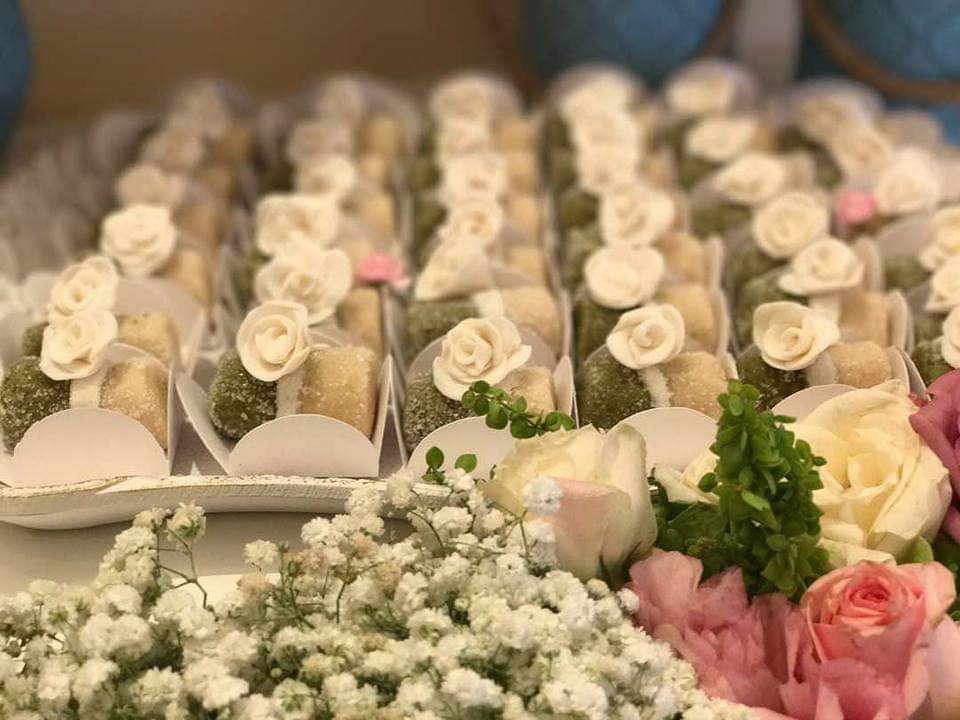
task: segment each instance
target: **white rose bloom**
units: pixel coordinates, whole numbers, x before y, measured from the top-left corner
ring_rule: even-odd
[[[572,431],[556,432],[518,442],[512,452],[499,463],[494,479],[482,485],[484,493],[499,506],[519,517],[526,510],[523,501],[525,486],[544,477],[551,478],[564,493],[557,511],[540,519],[553,525],[556,538],[556,553],[561,566],[583,580],[599,576],[603,568],[614,573],[634,557],[642,555],[651,547],[656,537],[656,526],[647,480],[645,443],[639,432],[627,425],[621,425],[604,434],[589,426]]]
[[[927,312],[945,313],[960,305],[960,256],[955,256],[943,264],[931,277],[929,292],[924,308]]]
[[[452,116],[441,121],[437,129],[435,141],[435,150],[440,165],[445,165],[450,157],[467,153],[488,151],[493,148],[493,140],[490,125],[484,122],[456,116]]]
[[[70,380],[84,378],[94,374],[103,366],[107,358],[107,351],[118,335],[118,324],[113,314],[106,310],[80,312],[63,319],[52,322],[44,329],[39,367],[43,373],[53,380]]]
[[[177,231],[173,223],[170,210],[166,207],[137,204],[112,213],[103,220],[100,242],[100,250],[118,265],[123,274],[132,277],[147,277],[162,268],[173,254],[177,239]]]
[[[456,78],[444,82],[432,92],[428,102],[429,109],[433,118],[442,121],[452,118],[460,118],[489,124],[496,113],[496,89],[491,81],[484,77],[469,76]]]
[[[296,166],[326,154],[338,154],[353,155],[355,142],[353,129],[350,124],[339,118],[327,117],[300,122],[293,129],[286,146],[286,157],[291,164]]]
[[[452,235],[443,238],[431,254],[425,266],[418,275],[414,289],[414,298],[419,301],[430,301],[462,296],[490,288],[493,283],[491,263],[483,247],[470,237]]]
[[[248,373],[265,382],[275,381],[297,370],[305,361],[310,351],[307,309],[298,303],[283,301],[271,301],[257,307],[249,312],[239,327],[236,338],[236,345],[241,362]]]
[[[496,385],[505,379],[509,373],[523,366],[531,356],[531,346],[523,344],[519,331],[513,323],[504,317],[465,319],[447,333],[442,342],[440,355],[433,361],[433,381],[440,393],[449,398],[458,401],[475,381],[485,381],[492,385]]]
[[[634,93],[634,86],[628,79],[617,74],[605,74],[588,79],[566,93],[559,102],[559,114],[570,124],[576,123],[579,118],[594,113],[597,109],[608,110],[627,110]]]
[[[924,150],[914,147],[900,149],[878,177],[873,189],[878,210],[884,215],[902,215],[931,210],[939,204],[943,192],[941,171],[935,160]]]
[[[170,172],[189,173],[199,165],[205,153],[205,146],[201,130],[196,124],[188,122],[169,122],[147,139],[141,151],[141,160],[149,164],[158,166]]]
[[[82,262],[71,265],[60,274],[51,290],[48,308],[48,321],[54,322],[84,311],[111,310],[115,304],[119,280],[117,271],[112,261],[104,255],[96,255],[88,258]]]
[[[600,147],[595,147],[586,152],[577,153],[575,159],[578,183],[586,191],[598,197],[615,191],[623,187],[636,183],[638,179],[639,152],[612,145],[607,145]]]
[[[820,143],[825,143],[843,127],[867,124],[870,119],[861,102],[854,97],[843,94],[822,94],[803,99],[795,108],[794,119],[801,132],[809,138]]]
[[[354,191],[358,184],[359,176],[356,165],[348,155],[332,154],[312,158],[297,166],[295,178],[295,186],[298,193],[325,195],[340,203]]]
[[[846,243],[829,237],[824,237],[809,244],[794,256],[787,271],[778,278],[778,284],[781,289],[792,295],[803,296],[822,295],[856,287],[862,282],[865,270],[863,262]]]
[[[288,245],[257,271],[254,284],[256,298],[260,304],[278,299],[302,304],[307,309],[309,325],[321,322],[333,315],[338,305],[351,290],[353,270],[349,256],[341,248],[328,249],[300,239]]]
[[[765,254],[772,258],[783,259],[791,257],[814,241],[827,235],[829,227],[829,213],[822,203],[812,194],[800,191],[789,191],[765,203],[754,215],[752,222],[752,235],[755,242]]]
[[[322,246],[328,246],[334,241],[339,231],[340,221],[340,209],[332,197],[299,193],[269,195],[258,202],[256,210],[256,231],[255,244],[264,255],[273,256],[288,244],[301,239]]]
[[[926,229],[928,244],[920,253],[920,262],[927,270],[934,271],[948,260],[960,253],[960,205],[954,205],[937,210]]]
[[[478,196],[493,198],[498,198],[505,194],[508,188],[509,178],[506,160],[502,154],[491,152],[480,152],[461,155],[449,158],[442,170],[442,177],[439,190],[439,194],[445,204],[450,206],[461,200]]]
[[[833,319],[806,306],[793,302],[773,302],[759,305],[754,312],[752,338],[766,364],[783,371],[794,371],[804,369],[812,365],[825,350],[840,340],[839,328]]]
[[[666,97],[671,109],[682,115],[704,115],[725,113],[732,107],[736,98],[736,81],[730,74],[720,71],[694,71],[682,75],[671,82],[666,89]]]
[[[758,124],[754,117],[709,117],[699,121],[685,136],[685,148],[688,155],[716,163],[726,163],[743,153],[748,149],[756,133]]]
[[[664,259],[658,251],[650,247],[637,248],[621,245],[603,247],[593,252],[584,265],[584,282],[590,298],[599,305],[613,309],[625,309],[634,307],[650,299],[655,294],[665,269]]]
[[[893,156],[894,148],[889,139],[871,124],[852,123],[841,127],[825,140],[828,150],[847,178],[855,178],[872,175],[887,164]]]
[[[785,189],[788,181],[788,172],[786,164],[781,160],[768,154],[756,153],[747,153],[720,170],[713,176],[712,183],[715,190],[725,199],[731,202],[743,205],[757,205],[769,200]]]
[[[488,248],[499,236],[503,228],[505,220],[504,212],[500,204],[493,197],[477,196],[462,200],[450,207],[443,223],[437,231],[441,238],[454,237],[466,239],[484,249]]]
[[[174,209],[180,204],[186,191],[186,180],[182,175],[165,171],[159,167],[144,162],[132,166],[121,175],[115,184],[115,194],[120,205],[125,206],[142,203],[163,206]]]
[[[636,121],[626,110],[620,109],[598,108],[592,112],[579,115],[571,126],[571,144],[577,153],[587,153],[598,147],[616,146],[622,148],[629,154],[639,154],[641,143],[641,131]]]
[[[670,305],[649,305],[629,311],[621,315],[616,325],[606,338],[606,347],[614,358],[624,366],[637,370],[660,365],[674,358],[682,351],[685,339],[685,328],[683,318],[677,309]]]
[[[649,245],[657,241],[661,235],[671,228],[676,216],[676,206],[669,194],[653,188],[637,184],[632,184],[615,191],[602,195],[599,202],[598,219],[601,237],[606,244],[625,244],[633,246]]]
[[[960,307],[954,307],[947,316],[942,325],[941,354],[946,362],[955,368],[960,368]]]
[[[836,563],[850,564],[865,558],[878,559],[878,553],[902,559],[921,535],[931,540],[939,527],[952,495],[947,472],[936,456],[911,427],[909,419],[916,409],[901,381],[891,381],[875,388],[851,391],[827,401],[814,410],[802,421],[789,427],[797,437],[809,443],[814,454],[825,458],[827,463],[818,469],[824,488],[814,491],[814,500],[824,514],[821,519],[822,543]]]

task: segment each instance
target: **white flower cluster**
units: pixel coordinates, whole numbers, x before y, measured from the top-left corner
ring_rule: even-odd
[[[374,486],[353,496],[344,515],[313,520],[302,529],[302,551],[260,540],[247,546],[244,558],[257,569],[214,607],[208,607],[193,568],[193,544],[205,531],[202,511],[190,504],[173,512],[147,511],[118,537],[91,588],[73,588],[37,581],[27,591],[0,600],[0,717],[15,719],[129,717],[169,720],[214,716],[248,720],[327,718],[597,718],[748,718],[748,710],[708,699],[698,688],[693,669],[632,625],[628,617],[637,600],[629,593],[616,593],[598,579],[584,583],[556,567],[554,534],[548,522],[509,516],[487,503],[470,474],[458,469],[443,476],[450,498],[441,508],[420,500],[412,474],[395,475],[382,492]],[[407,509],[416,532],[397,542],[386,542],[382,503]],[[562,495],[553,480],[541,478],[529,490],[541,513],[554,511]]]

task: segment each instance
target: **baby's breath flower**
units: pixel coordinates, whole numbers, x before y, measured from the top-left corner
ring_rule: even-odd
[[[202,509],[194,503],[181,503],[168,522],[167,526],[169,531],[183,540],[195,540],[201,537],[205,529],[206,520]]]
[[[244,561],[248,564],[261,569],[269,568],[276,564],[279,558],[279,552],[276,544],[272,542],[263,540],[259,540],[246,544],[244,551]]]
[[[552,515],[558,511],[563,495],[563,491],[553,478],[545,476],[538,476],[525,485],[522,492],[522,500],[527,510],[534,515],[545,516]]]

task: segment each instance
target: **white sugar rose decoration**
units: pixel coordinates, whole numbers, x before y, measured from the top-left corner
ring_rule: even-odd
[[[484,249],[488,248],[499,236],[503,228],[505,220],[504,212],[500,204],[494,198],[478,196],[461,200],[449,208],[445,220],[438,230],[438,235],[442,238],[455,237],[465,239]]]
[[[436,120],[443,121],[453,118],[458,118],[489,124],[497,112],[497,88],[488,78],[472,76],[454,78],[444,82],[431,94],[428,103],[431,114]]]
[[[843,127],[867,124],[870,118],[862,103],[856,97],[838,93],[836,94],[820,94],[804,99],[797,104],[794,115],[798,127],[803,134],[814,141],[825,143]]]
[[[418,275],[414,289],[414,298],[419,301],[430,301],[462,296],[490,288],[493,283],[493,273],[490,261],[482,246],[471,238],[452,235],[442,239],[430,256],[426,265]]]
[[[295,186],[298,192],[302,193],[328,196],[337,202],[342,202],[357,187],[359,176],[356,165],[349,156],[340,154],[332,154],[313,158],[300,164],[296,169]]]
[[[955,368],[960,368],[960,307],[954,307],[947,316],[942,325],[941,354],[946,362]]]
[[[169,209],[165,207],[137,204],[111,214],[103,221],[100,242],[100,250],[118,265],[123,275],[140,278],[146,277],[161,269],[169,260],[176,246],[177,234]]]
[[[187,173],[195,169],[203,158],[205,147],[202,131],[195,123],[172,121],[163,126],[146,141],[141,152],[141,159],[145,162],[162,168],[170,172]]]
[[[825,140],[832,157],[840,167],[847,178],[856,178],[871,175],[887,164],[893,156],[894,149],[888,138],[871,124],[852,123],[841,127]]]
[[[256,232],[255,243],[260,252],[268,256],[273,256],[289,243],[301,240],[324,246],[330,245],[337,236],[340,226],[340,209],[334,199],[327,195],[296,194],[270,194],[258,203],[256,211]]]
[[[683,318],[677,309],[671,305],[661,304],[641,307],[624,313],[606,339],[606,347],[614,358],[624,366],[638,370],[659,365],[673,359],[682,351],[685,339],[685,327]]]
[[[682,75],[671,82],[666,91],[667,100],[672,110],[682,115],[696,115],[719,114],[726,112],[732,107],[736,98],[736,81],[730,74],[720,71],[694,71]]]
[[[186,191],[186,180],[181,174],[167,172],[154,165],[141,163],[131,167],[120,176],[116,184],[115,193],[120,205],[127,206],[140,203],[158,205],[174,209],[180,204]]]
[[[579,115],[573,122],[571,129],[571,139],[573,148],[579,153],[588,153],[596,148],[612,146],[622,148],[624,153],[629,156],[639,153],[641,138],[640,127],[632,116],[624,109],[598,108],[592,112]]]
[[[353,129],[349,123],[339,118],[326,117],[298,123],[294,128],[286,145],[286,157],[293,166],[311,162],[319,157],[330,154],[352,155],[355,143]]]
[[[753,341],[759,350],[765,363],[775,368],[786,371],[795,371],[810,367],[826,349],[839,341],[840,335],[839,328],[833,319],[806,306],[793,302],[773,302],[760,305],[754,312],[753,323]]]
[[[221,138],[227,131],[231,123],[231,111],[223,91],[216,83],[200,81],[179,92],[174,99],[170,114],[176,119],[196,125],[205,136],[211,139]]]
[[[467,153],[488,151],[492,149],[493,139],[489,123],[467,118],[452,116],[441,121],[437,130],[435,144],[435,150],[440,166],[446,165],[451,157]]]
[[[585,191],[598,197],[615,191],[623,187],[637,182],[638,174],[639,153],[632,153],[624,148],[611,145],[593,148],[588,152],[578,153],[575,159],[578,183]]]
[[[758,123],[754,117],[709,117],[698,122],[685,136],[685,148],[688,155],[716,163],[725,163],[746,152],[756,134]]]
[[[813,454],[826,458],[826,464],[818,468],[824,487],[814,491],[814,501],[824,514],[821,518],[821,545],[826,548],[834,565],[847,565],[863,560],[882,561],[903,560],[919,536],[933,538],[949,505],[952,493],[946,469],[910,425],[909,418],[918,409],[909,398],[904,383],[894,380],[873,388],[850,391],[824,402],[801,421],[790,426],[796,437],[809,443]]]
[[[790,294],[800,296],[820,295],[856,287],[862,282],[865,271],[864,263],[848,245],[834,238],[827,237],[814,241],[794,256],[787,271],[778,278],[778,284],[781,289]]]
[[[960,304],[960,256],[955,256],[943,264],[933,275],[930,280],[929,294],[925,304],[925,310],[929,312],[946,313]]]
[[[337,306],[351,290],[353,270],[349,256],[340,248],[329,249],[301,240],[290,244],[257,271],[254,283],[255,296],[260,303],[278,300],[299,303],[306,308],[310,325],[324,321],[333,315]]]
[[[113,314],[106,310],[83,311],[50,323],[44,330],[39,367],[43,373],[53,380],[73,380],[87,377],[97,372],[106,362],[108,349],[118,336],[118,323]]]
[[[507,162],[502,154],[493,152],[479,152],[460,155],[449,158],[442,170],[442,177],[438,195],[448,207],[462,200],[475,197],[499,198],[507,192],[509,179]]]
[[[730,202],[743,205],[755,205],[763,203],[781,192],[786,187],[788,180],[788,169],[784,162],[773,156],[761,153],[747,153],[720,170],[713,177],[712,184],[717,193]]]
[[[881,171],[873,189],[877,207],[881,214],[889,216],[903,215],[931,210],[939,204],[943,192],[941,171],[935,160],[924,150],[914,147],[908,147],[898,151],[888,165]]]
[[[623,244],[634,246],[641,246],[653,244],[664,233],[672,227],[676,216],[676,206],[672,198],[667,193],[643,185],[633,184],[601,196],[598,211],[600,232],[603,242],[610,245]]]
[[[299,369],[309,355],[310,350],[307,309],[298,303],[283,301],[271,301],[255,308],[248,313],[237,332],[236,343],[239,356],[244,368],[251,375],[265,382],[273,382]]]
[[[934,271],[949,259],[960,254],[960,205],[953,205],[942,209],[936,212],[927,226],[926,233],[928,243],[920,255],[920,262],[927,270]]]
[[[825,236],[829,228],[829,213],[822,203],[813,195],[800,191],[788,191],[764,204],[755,214],[752,223],[752,234],[756,243],[765,254],[772,258],[783,259],[791,257],[816,240]]]
[[[360,121],[367,110],[368,105],[363,85],[360,81],[350,78],[337,78],[325,82],[319,94],[313,103],[314,114],[320,117],[326,117],[339,119],[349,123],[356,123]]]
[[[602,247],[591,254],[584,266],[584,282],[590,298],[599,305],[613,309],[623,309],[632,308],[648,300],[654,295],[663,276],[665,265],[662,255],[652,247],[634,248],[622,245]]]
[[[465,319],[448,332],[442,342],[440,355],[433,361],[433,378],[435,386],[446,397],[458,401],[474,382],[484,381],[494,386],[504,380],[510,372],[521,367],[529,360],[532,351],[531,346],[523,344],[519,331],[513,323],[504,317]]]
[[[51,290],[48,308],[48,322],[55,322],[84,311],[111,310],[116,302],[119,280],[116,268],[108,256],[96,255],[68,267],[60,274]]]
[[[613,73],[601,75],[588,79],[566,93],[561,99],[559,105],[559,113],[569,123],[575,123],[579,118],[601,110],[627,110],[634,94],[634,84],[626,77]]]

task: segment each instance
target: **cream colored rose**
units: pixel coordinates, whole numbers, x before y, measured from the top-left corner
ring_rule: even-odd
[[[310,349],[307,309],[299,303],[284,301],[270,301],[255,308],[249,312],[239,327],[236,338],[236,345],[242,365],[250,375],[265,382],[273,382],[299,369],[309,355]]]
[[[606,338],[606,347],[614,358],[624,366],[637,370],[655,366],[667,362],[675,357],[682,351],[685,339],[685,327],[683,318],[677,309],[670,305],[663,304],[643,306],[627,312],[621,315],[616,325]]]
[[[586,80],[567,92],[559,101],[559,113],[568,123],[573,124],[583,117],[601,110],[627,110],[634,94],[634,85],[629,79],[618,74],[606,73]]]
[[[927,312],[945,313],[960,305],[960,256],[955,256],[943,264],[931,277],[928,297],[924,307]]]
[[[603,247],[593,252],[584,265],[584,282],[590,298],[599,305],[613,309],[625,309],[635,307],[653,297],[663,276],[665,265],[663,257],[657,250],[648,247],[638,248],[622,245]]]
[[[173,210],[180,204],[186,191],[186,180],[181,174],[169,173],[156,166],[144,163],[140,163],[129,168],[116,181],[115,194],[120,205],[125,206],[142,203],[165,206]]]
[[[715,471],[718,458],[713,452],[707,449],[691,461],[685,469],[681,472],[670,466],[657,464],[654,469],[654,476],[664,489],[670,502],[689,504],[701,502],[711,504],[717,504],[717,497],[712,493],[706,493],[699,489],[699,483],[703,476]]]
[[[478,152],[465,154],[449,158],[442,170],[442,175],[439,193],[442,200],[448,207],[460,201],[476,197],[499,198],[507,192],[509,179],[507,162],[503,155],[493,152]]]
[[[778,286],[786,292],[798,296],[810,296],[836,292],[858,286],[863,280],[865,270],[863,262],[846,243],[829,237],[824,237],[809,244],[794,256],[787,271],[778,278]]]
[[[414,288],[414,298],[419,301],[431,301],[459,297],[492,287],[493,275],[490,261],[483,247],[472,238],[452,235],[443,238],[430,255],[427,263],[418,276]]]
[[[880,174],[874,186],[873,191],[878,210],[884,215],[902,215],[930,210],[939,204],[943,193],[941,171],[935,160],[924,150],[914,147],[900,149]]]
[[[256,299],[261,303],[277,300],[289,301],[303,305],[307,311],[309,325],[324,321],[333,315],[337,307],[351,289],[353,272],[349,256],[339,248],[328,249],[301,239],[288,245],[257,271],[254,284]]]
[[[960,368],[960,307],[954,307],[947,316],[942,325],[941,354],[946,362],[955,368]]]
[[[503,209],[497,201],[489,197],[478,196],[465,199],[455,204],[450,208],[444,221],[438,230],[438,234],[441,238],[454,237],[466,239],[484,249],[488,248],[499,236],[504,226],[505,218]]]
[[[54,380],[72,380],[88,377],[98,371],[106,363],[108,349],[118,336],[118,324],[113,314],[106,310],[86,310],[52,322],[44,330],[39,367],[46,376]]]
[[[759,305],[754,312],[752,338],[766,364],[783,371],[794,371],[804,369],[812,365],[825,350],[840,340],[839,328],[833,319],[801,304],[793,302],[773,302]]]
[[[195,169],[203,159],[205,147],[201,130],[192,122],[168,122],[146,140],[141,151],[141,160],[149,164],[157,166],[169,172],[188,173]]]
[[[332,154],[313,158],[296,167],[295,186],[298,193],[321,195],[328,196],[339,204],[357,188],[359,177],[357,166],[349,156],[340,154]]]
[[[490,124],[497,112],[496,103],[497,89],[488,78],[476,76],[462,76],[445,81],[431,93],[428,103],[431,114],[435,119],[443,121],[452,118],[460,118]]]
[[[669,194],[644,185],[632,184],[615,191],[602,195],[599,203],[598,218],[601,237],[604,243],[612,245],[621,244],[636,246],[650,245],[658,240],[660,236],[672,227],[676,214],[676,206]]]
[[[848,178],[871,176],[887,164],[892,158],[894,149],[888,138],[871,124],[852,123],[840,127],[836,132],[827,137],[825,142],[832,157]]]
[[[754,215],[752,223],[752,235],[757,245],[771,258],[784,259],[791,257],[814,241],[827,235],[829,227],[829,213],[822,203],[812,194],[800,191],[789,191],[765,203]]]
[[[721,114],[731,109],[736,98],[736,80],[728,73],[717,70],[696,70],[681,75],[670,83],[666,90],[666,98],[671,109],[682,115],[698,115]]]
[[[629,425],[621,425],[604,434],[590,426],[570,431],[555,432],[518,442],[515,447],[498,465],[493,479],[481,485],[485,495],[497,505],[515,516],[523,516],[526,509],[523,502],[524,488],[536,478],[547,477],[555,481],[564,493],[558,511],[542,519],[554,527],[557,545],[557,556],[561,567],[584,580],[606,573],[618,573],[631,560],[644,554],[653,545],[657,532],[647,479],[646,450],[642,435]]]
[[[298,240],[304,240],[322,246],[330,245],[335,239],[339,231],[340,221],[340,209],[331,196],[297,193],[293,194],[271,194],[259,201],[256,211],[256,230],[255,243],[260,252],[272,257],[288,244]]]
[[[747,116],[739,117],[724,117],[709,117],[699,121],[685,136],[685,148],[688,155],[716,163],[726,163],[745,152],[749,147],[756,134],[758,124],[755,118]]]
[[[853,96],[838,93],[836,94],[819,94],[800,101],[795,108],[794,119],[801,132],[809,138],[820,143],[825,143],[843,127],[866,124],[871,120],[861,102]]]
[[[55,322],[85,311],[112,310],[116,300],[119,281],[117,270],[112,261],[106,256],[96,255],[68,267],[60,274],[51,290],[48,306],[48,322]]]
[[[577,153],[575,160],[578,182],[583,189],[599,198],[628,185],[637,183],[638,176],[639,153],[632,153],[625,149],[613,145],[593,148],[588,152]]]
[[[435,144],[435,149],[440,165],[445,165],[451,157],[466,153],[488,151],[492,149],[493,139],[490,124],[470,118],[454,116],[441,121],[436,133]]]
[[[597,148],[614,146],[622,149],[628,156],[639,155],[641,144],[641,134],[639,126],[633,117],[624,109],[597,108],[592,112],[579,115],[571,125],[571,143],[577,153],[588,153]]]
[[[325,117],[301,122],[294,127],[286,146],[286,158],[294,166],[309,162],[324,155],[333,154],[353,155],[355,147],[354,131],[351,125],[340,118]]]
[[[725,200],[742,205],[756,205],[767,201],[783,191],[788,183],[789,175],[786,163],[770,155],[759,153],[747,153],[720,170],[713,177],[712,183],[714,188]]]
[[[523,344],[519,331],[513,323],[504,317],[465,319],[447,333],[442,342],[440,355],[433,361],[433,378],[436,388],[446,397],[458,401],[474,382],[484,381],[494,386],[504,380],[510,372],[523,366],[531,356],[531,346]]]
[[[960,205],[952,205],[936,212],[926,228],[927,245],[920,254],[920,262],[927,270],[934,271],[951,258],[960,254]]]
[[[821,518],[821,542],[836,564],[851,564],[862,559],[903,559],[918,537],[933,538],[950,503],[951,489],[945,468],[910,425],[909,418],[917,409],[908,396],[906,387],[899,381],[890,381],[874,388],[848,392],[827,401],[790,428],[798,438],[808,442],[814,454],[827,460],[818,470],[824,487],[814,492],[814,500],[824,514]]]
[[[100,240],[100,250],[116,263],[123,274],[130,277],[147,277],[162,268],[173,254],[178,239],[169,208],[142,204],[136,204],[110,214],[103,221]]]

